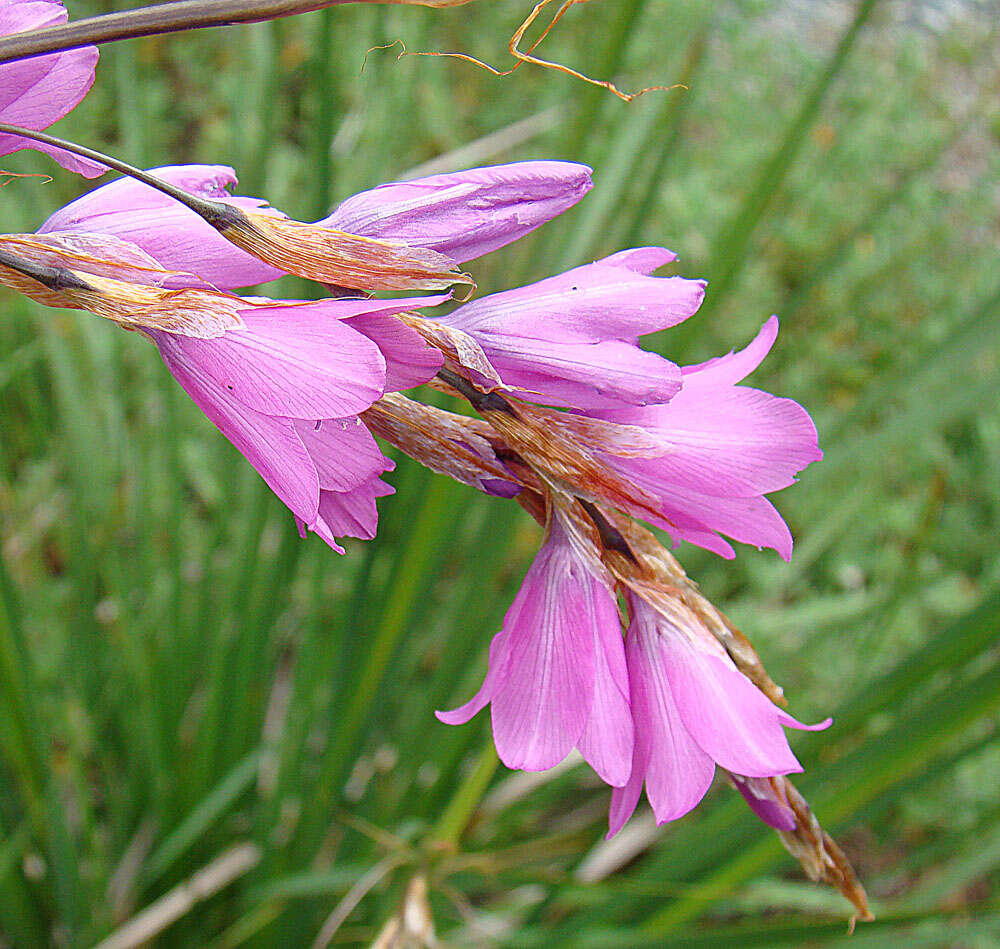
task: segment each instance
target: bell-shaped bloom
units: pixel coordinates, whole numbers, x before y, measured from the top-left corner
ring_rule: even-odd
[[[791,485],[799,471],[822,457],[814,424],[804,408],[792,400],[738,384],[761,363],[776,339],[779,321],[773,316],[744,350],[682,369],[682,388],[668,403],[593,412],[600,419],[642,430],[661,448],[644,450],[641,457],[616,455],[612,446],[600,457],[611,469],[659,500],[659,518],[651,517],[647,509],[633,512],[667,530],[676,541],[686,540],[727,557],[734,556],[733,549],[719,534],[760,547],[773,547],[785,560],[791,556],[792,538],[785,522],[764,495]]]
[[[524,162],[381,186],[348,199],[317,227],[412,249],[416,253],[439,256],[444,267],[451,267],[516,240],[574,204],[590,189],[590,171],[586,166],[562,162]],[[219,289],[232,289],[273,280],[286,272],[238,248],[193,211],[159,191],[130,178],[122,178],[91,192],[54,213],[40,228],[40,232],[102,232],[134,243],[169,268],[194,272]],[[226,166],[186,165],[151,169],[154,175],[199,197],[231,204],[248,213],[270,215],[276,223],[286,219],[260,199],[231,196],[226,189],[237,182],[234,170]]]
[[[472,301],[435,321],[466,333],[478,344],[504,384],[520,397],[550,405],[589,411],[669,402],[681,389],[682,373],[674,363],[638,347],[638,337],[678,324],[696,312],[705,294],[705,281],[673,277],[651,277],[653,271],[676,258],[673,253],[661,247],[631,249],[519,289],[501,292]]]
[[[557,508],[552,511],[547,536],[489,649],[489,668],[481,689],[468,703],[452,711],[436,713],[447,724],[463,724],[490,702],[494,739],[500,759],[509,767],[538,772],[555,766],[576,746],[605,782],[617,787],[628,780],[632,755],[632,723],[628,708],[629,692],[617,604],[607,576],[596,557]]]
[[[680,603],[664,602],[658,608],[630,593],[631,624],[626,635],[626,654],[635,738],[631,774],[626,785],[613,790],[609,819],[610,836],[617,832],[633,813],[644,785],[658,824],[679,818],[698,804],[711,784],[717,764],[735,774],[755,778],[782,775],[803,770],[789,747],[783,728],[826,728],[828,722],[806,727],[773,704],[737,667],[691,612]]]
[[[92,85],[99,54],[95,45],[0,64],[0,122],[37,131],[43,130],[68,113],[82,100]],[[0,36],[23,32],[66,22],[68,13],[58,0],[0,0]],[[0,134],[0,156],[26,148],[46,152],[63,167],[88,177],[98,176],[107,170],[105,166],[55,147],[7,134]]]
[[[247,459],[293,513],[301,531],[313,530],[336,551],[344,552],[334,539],[339,536],[373,537],[377,518],[374,499],[392,491],[378,476],[393,467],[357,415],[381,397],[386,387],[386,361],[377,345],[347,322],[352,318],[398,312],[418,303],[411,298],[389,301],[333,299],[310,304],[257,305],[240,311],[242,326],[210,340],[148,330],[169,370],[198,406]]]

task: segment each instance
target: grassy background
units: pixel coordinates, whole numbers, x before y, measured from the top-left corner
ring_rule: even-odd
[[[402,37],[409,49],[460,50],[497,62],[529,3],[485,0],[454,11],[348,6],[281,22],[124,43],[104,49],[95,90],[59,129],[141,165],[198,160],[236,165],[243,193],[261,194],[300,219],[322,214],[341,197],[419,166],[432,169],[549,156],[592,163],[597,188],[576,210],[474,267],[483,292],[529,280],[634,243],[665,243],[681,255],[678,272],[711,280],[703,312],[653,344],[688,362],[744,344],[772,311],[782,315],[780,343],[754,381],[803,402],[816,417],[827,458],[776,499],[798,539],[792,564],[747,548],[731,563],[686,547],[679,556],[707,593],[745,627],[801,718],[836,717],[831,731],[791,739],[808,770],[799,784],[860,870],[880,918],[847,940],[842,899],[814,886],[734,794],[721,785],[693,815],[657,831],[646,811],[614,845],[602,841],[609,792],[582,766],[526,780],[496,767],[484,715],[460,729],[438,724],[431,713],[469,695],[482,673],[485,649],[539,541],[538,529],[514,507],[400,463],[377,540],[339,558],[314,537],[300,541],[288,512],[180,391],[145,341],[81,313],[45,310],[2,292],[0,334],[0,945],[91,947],[218,858],[247,859],[236,879],[210,896],[188,887],[181,917],[156,939],[160,946],[309,946],[332,912],[346,918],[333,943],[366,944],[397,907],[407,880],[424,870],[438,930],[450,945],[690,946],[1000,947],[1000,739],[995,728],[1000,697],[1000,474],[998,229],[1000,109],[995,4],[603,0],[573,10],[545,44],[548,55],[631,87],[683,81],[690,87],[625,104],[564,77],[526,68],[502,81],[461,63],[372,52],[362,73],[364,50]],[[83,185],[60,173],[52,184],[21,179],[0,192],[5,230],[32,229]],[[44,158],[4,158],[10,169],[52,171]],[[106,8],[79,0],[73,17]]]

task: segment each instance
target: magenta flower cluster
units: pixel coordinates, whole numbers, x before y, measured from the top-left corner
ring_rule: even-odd
[[[611,479],[634,486],[636,499],[618,507],[682,540],[733,558],[731,540],[792,555],[792,534],[766,495],[791,485],[797,473],[821,456],[812,420],[799,404],[742,384],[774,346],[779,322],[772,316],[746,348],[698,365],[680,366],[640,346],[640,338],[693,317],[706,293],[705,281],[653,274],[676,257],[668,249],[644,247],[624,251],[536,283],[473,300],[426,322],[424,333],[398,316],[447,301],[447,294],[379,300],[364,296],[308,301],[240,297],[237,326],[210,337],[152,328],[146,330],[173,376],[293,513],[302,532],[312,531],[341,553],[337,538],[375,536],[378,498],[393,491],[380,477],[392,469],[361,416],[384,397],[430,381],[449,357],[426,340],[436,330],[466,341],[494,377],[468,364],[467,378],[482,391],[546,407],[591,433],[588,458]],[[616,581],[557,499],[549,507],[545,540],[490,647],[488,673],[474,698],[438,718],[459,725],[490,704],[495,745],[506,766],[535,771],[552,768],[576,748],[612,790],[610,832],[620,829],[635,809],[644,785],[658,822],[677,819],[704,797],[718,765],[729,773],[760,816],[783,831],[795,828],[795,816],[759,780],[801,770],[783,729],[805,727],[773,704],[679,600],[649,600],[633,589],[624,592],[629,623],[623,637]],[[574,205],[592,187],[589,168],[561,161],[531,161],[383,185],[347,199],[317,226],[402,247],[433,251],[455,267],[512,242]],[[34,237],[43,248],[102,247],[123,262],[147,261],[156,287],[199,289],[224,294],[279,278],[283,271],[234,246],[195,212],[145,184],[124,177],[85,195],[49,217]],[[93,81],[97,51],[87,48],[0,66],[0,121],[42,130],[76,106]],[[154,169],[157,176],[190,194],[283,218],[259,199],[229,195],[236,174],[226,166],[186,165]],[[6,0],[0,4],[0,34],[65,20],[65,10],[54,0]],[[43,145],[62,166],[91,177],[104,167]],[[34,144],[0,135],[0,155]]]

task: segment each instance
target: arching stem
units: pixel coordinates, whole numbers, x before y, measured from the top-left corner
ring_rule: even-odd
[[[245,215],[237,208],[231,205],[202,198],[191,194],[150,173],[98,151],[44,133],[0,122],[0,134],[10,134],[59,148],[84,158],[101,163],[116,171],[133,178],[177,200],[196,213],[217,229],[224,230],[236,223],[245,221]]]

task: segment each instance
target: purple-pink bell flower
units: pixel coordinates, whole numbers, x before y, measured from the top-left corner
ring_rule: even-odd
[[[617,787],[626,783],[631,769],[633,734],[629,705],[629,689],[617,604],[608,575],[560,512],[553,507],[547,536],[489,649],[489,670],[479,692],[467,704],[436,716],[447,724],[464,724],[490,702],[494,739],[499,757],[509,767],[539,772],[560,763],[575,746],[605,782]]]
[[[0,64],[0,122],[37,131],[43,130],[70,112],[84,97],[93,83],[99,54],[95,45]],[[63,5],[55,0],[0,0],[0,35],[9,35],[67,22],[67,12]],[[63,167],[89,178],[98,176],[107,170],[105,166],[55,147],[7,134],[0,134],[0,156],[27,148],[47,153]]]
[[[476,299],[438,320],[469,335],[478,343],[505,385],[520,397],[550,405],[591,411],[669,402],[681,389],[682,377],[680,367],[658,355],[641,349],[637,337],[676,325],[696,313],[705,295],[705,281],[674,277],[651,277],[652,272],[677,257],[665,248],[649,247],[628,250],[527,286]]]
[[[635,734],[633,762],[628,783],[613,790],[609,818],[609,837],[619,831],[634,811],[644,785],[658,825],[681,817],[700,802],[711,784],[717,764],[735,774],[755,778],[789,774],[803,770],[790,748],[783,728],[815,729],[828,727],[829,721],[813,726],[803,725],[773,704],[734,664],[719,644],[702,630],[699,621],[678,602],[658,609],[632,593],[628,596],[631,618],[625,648]]]
[[[591,187],[590,168],[569,162],[538,161],[501,165],[380,186],[347,199],[330,216],[316,223],[358,235],[406,244],[442,253],[456,266],[520,238],[579,201]],[[284,273],[235,247],[199,216],[167,195],[130,178],[120,178],[83,196],[55,213],[38,230],[45,232],[101,231],[134,243],[167,267],[197,273],[218,289],[233,289],[270,281]],[[231,196],[226,189],[238,181],[232,168],[216,165],[184,165],[150,169],[153,174],[198,196],[231,203],[248,210],[267,210],[261,199]]]
[[[724,534],[740,542],[775,549],[786,561],[792,554],[792,536],[780,514],[763,495],[792,485],[798,472],[823,456],[818,446],[816,428],[806,410],[796,402],[739,383],[763,361],[777,337],[778,319],[772,316],[746,349],[682,369],[682,385],[678,394],[665,404],[591,412],[601,419],[643,429],[664,451],[644,457],[620,457],[611,450],[600,455],[606,464],[660,501],[658,520],[643,511],[632,512],[666,530],[676,541],[685,540],[729,558],[735,556],[731,545],[719,535]]]
[[[303,304],[256,305],[239,312],[244,326],[209,340],[148,330],[170,372],[205,414],[250,462],[273,491],[292,511],[301,530],[313,530],[337,552],[344,553],[334,538],[341,536],[373,537],[376,520],[375,499],[393,490],[377,479],[393,467],[357,415],[368,408],[386,392],[386,360],[376,343],[349,324],[351,320],[401,312],[428,299],[390,300],[333,299]],[[414,334],[414,345],[426,350],[422,340]],[[422,357],[416,353],[406,362],[415,364]]]

